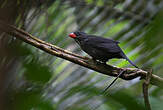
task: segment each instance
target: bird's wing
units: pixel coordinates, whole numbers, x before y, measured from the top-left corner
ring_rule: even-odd
[[[100,37],[100,36],[91,35],[87,35],[87,37],[91,40],[103,42],[108,43],[113,43],[113,42],[118,44],[119,43],[121,42],[117,41],[116,41],[112,39]]]
[[[108,44],[110,43],[100,43],[100,44],[95,47],[99,49],[100,49],[109,53],[117,53],[121,52],[121,49],[120,48],[117,44],[113,43]]]
[[[100,37],[89,37],[88,41],[89,40],[90,40],[89,44],[87,44],[95,48],[100,49],[106,52],[111,53],[117,53],[121,52],[121,50],[119,46],[118,45],[119,42],[115,41],[111,39],[108,39]]]

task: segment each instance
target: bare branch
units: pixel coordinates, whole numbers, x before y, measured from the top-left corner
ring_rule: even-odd
[[[151,108],[148,96],[148,88],[151,78],[152,74],[152,71],[153,70],[149,71],[146,77],[146,79],[143,84],[143,89],[144,101],[146,109],[147,110],[151,110]]]
[[[40,49],[41,50],[50,54],[64,59],[80,65],[93,70],[101,73],[107,75],[116,77],[121,71],[126,71],[119,77],[125,80],[129,80],[133,79],[137,77],[141,77],[143,80],[147,75],[147,71],[141,70],[142,69],[130,68],[120,68],[113,66],[105,64],[99,63],[101,62],[96,62],[91,59],[87,57],[83,57],[79,55],[73,53],[65,50],[56,46],[41,40],[20,29],[17,29],[16,27],[3,23],[5,22],[0,21],[0,30],[5,32],[9,34],[10,35],[12,35],[17,38],[35,47]],[[160,87],[163,88],[163,78],[158,77],[160,76],[152,75],[151,77],[151,81],[150,83],[152,84]]]

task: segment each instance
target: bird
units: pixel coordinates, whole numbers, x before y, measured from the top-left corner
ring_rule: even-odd
[[[84,32],[80,31],[76,31],[71,33],[70,32],[69,37],[70,37],[74,39],[78,44],[84,52],[85,52],[92,57],[93,60],[103,62],[101,63],[105,63],[107,62],[111,59],[115,58],[120,59],[125,59],[132,65],[137,68],[139,67],[135,65],[125,54],[119,46],[118,44],[121,42],[117,41],[116,41],[112,39],[102,37],[94,35],[90,35]]]

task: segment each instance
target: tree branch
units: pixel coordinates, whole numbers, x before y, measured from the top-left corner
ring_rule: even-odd
[[[149,103],[148,89],[149,84],[151,79],[152,71],[151,69],[147,74],[146,79],[143,84],[142,87],[143,85],[143,91],[144,101],[146,109],[147,110],[151,110],[150,101]]]
[[[96,62],[91,59],[90,58],[81,56],[65,50],[56,46],[41,40],[20,29],[18,29],[15,27],[7,24],[2,21],[0,21],[0,30],[5,32],[9,34],[10,35],[12,35],[21,40],[35,47],[40,49],[41,50],[50,54],[64,59],[80,65],[93,70],[101,73],[107,75],[116,77],[121,71],[126,71],[119,77],[125,80],[129,80],[133,79],[137,77],[141,77],[143,80],[147,75],[147,71],[141,70],[142,69],[130,68],[120,68],[113,66],[97,62]],[[163,78],[158,77],[160,76],[153,75],[152,74],[150,83],[152,84],[160,87],[163,88]]]

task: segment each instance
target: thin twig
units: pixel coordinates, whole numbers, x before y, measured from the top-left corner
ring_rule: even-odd
[[[118,75],[109,85],[110,86],[108,86],[104,89],[103,93],[107,91],[114,83],[120,76],[121,75],[122,75],[124,71],[121,71]]]
[[[148,95],[148,86],[149,86],[152,74],[152,70],[150,70],[147,75],[146,78],[146,79],[143,84],[143,89],[144,101],[146,109],[147,110],[151,110],[151,108]]]
[[[103,93],[99,95],[101,95],[106,93],[107,95],[108,93],[105,92],[114,84],[114,83],[119,77],[121,75],[125,72],[123,71],[121,71],[118,75],[109,85],[110,86],[108,86],[101,92]],[[91,109],[92,110],[96,110],[98,108],[108,100],[106,99],[105,99],[102,101],[103,102]]]

